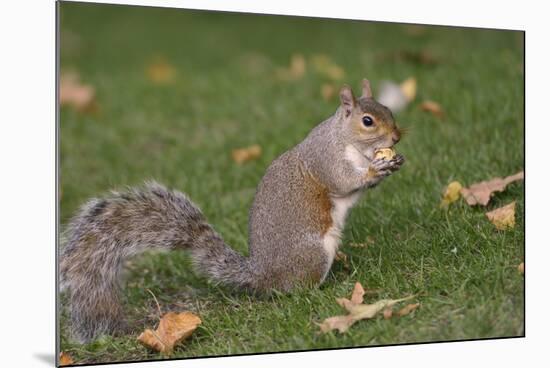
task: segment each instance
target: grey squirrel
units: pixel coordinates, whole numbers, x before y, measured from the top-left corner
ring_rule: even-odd
[[[60,271],[61,289],[69,292],[70,312],[73,338],[86,343],[102,334],[118,332],[123,323],[122,307],[119,301],[119,274],[124,260],[143,251],[156,249],[163,250],[184,249],[190,252],[195,269],[213,281],[236,289],[263,293],[275,289],[286,293],[297,287],[317,286],[323,282],[333,262],[348,211],[359,199],[364,189],[375,186],[383,179],[400,168],[405,159],[399,153],[391,158],[374,158],[377,150],[390,148],[400,140],[401,133],[389,109],[373,99],[369,82],[365,78],[362,85],[362,96],[356,100],[350,87],[345,85],[340,91],[340,105],[335,114],[314,128],[303,141],[274,160],[258,185],[249,218],[249,256],[245,257],[231,249],[206,221],[199,208],[182,193],[151,182],[140,188],[132,188],[124,192],[112,192],[109,196],[88,201],[68,224],[66,245],[60,252]]]

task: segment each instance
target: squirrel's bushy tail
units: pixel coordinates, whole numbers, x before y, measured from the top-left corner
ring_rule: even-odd
[[[196,269],[214,281],[243,289],[253,289],[253,279],[248,259],[229,248],[207,222],[201,212],[184,194],[169,190],[159,184],[152,182],[139,189],[131,189],[125,192],[114,192],[107,198],[90,200],[71,221],[66,232],[66,246],[60,251],[60,272],[61,290],[68,289],[73,336],[81,342],[86,342],[102,334],[115,332],[123,323],[123,315],[119,299],[119,273],[124,260],[143,251],[155,249],[168,250],[180,248],[190,250]]]

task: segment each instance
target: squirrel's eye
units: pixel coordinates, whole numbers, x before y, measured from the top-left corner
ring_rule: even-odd
[[[373,119],[369,116],[364,116],[362,119],[363,125],[366,126],[372,126],[374,123]]]

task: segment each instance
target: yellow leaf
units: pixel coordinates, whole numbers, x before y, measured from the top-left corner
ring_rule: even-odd
[[[328,78],[337,81],[344,79],[345,74],[344,70],[333,61],[329,57],[325,55],[316,55],[312,57],[312,63],[315,69],[318,73],[323,75]]]
[[[191,312],[185,312],[179,313],[169,312],[162,317],[156,330],[146,329],[143,333],[139,335],[138,340],[140,342],[145,346],[162,353],[168,355],[172,354],[174,346],[190,336],[193,332],[202,322],[200,318]]]
[[[258,144],[247,147],[238,149],[234,149],[232,152],[232,158],[237,164],[241,164],[259,158],[261,155],[261,148]]]
[[[494,224],[496,228],[500,230],[504,230],[508,228],[513,228],[515,225],[515,206],[516,202],[514,201],[507,205],[486,213],[487,218]]]
[[[150,81],[156,84],[160,85],[174,83],[175,79],[177,73],[175,67],[169,63],[163,58],[159,58],[148,66],[147,71],[147,75]]]
[[[336,89],[333,85],[329,84],[323,84],[321,87],[321,94],[322,98],[326,101],[328,101],[334,97],[336,93]]]
[[[524,271],[525,267],[524,262],[523,262],[519,264],[518,267],[518,271],[522,274],[524,274]]]
[[[452,181],[447,187],[444,192],[440,207],[446,207],[460,198],[460,192],[462,188],[462,185],[457,181]]]
[[[306,68],[306,62],[304,57],[300,54],[294,54],[291,59],[290,70],[290,74],[296,79],[300,78],[305,74]]]
[[[410,77],[401,83],[400,88],[403,94],[406,98],[408,102],[409,102],[413,101],[416,95],[417,87],[417,82],[415,78],[414,77]]]
[[[277,73],[279,78],[285,80],[296,80],[301,78],[305,75],[306,69],[306,62],[304,57],[300,54],[293,54],[291,57],[290,64],[288,68],[280,68]]]
[[[72,357],[68,354],[64,352],[61,352],[59,358],[59,362],[60,366],[70,365],[74,364],[74,361]]]

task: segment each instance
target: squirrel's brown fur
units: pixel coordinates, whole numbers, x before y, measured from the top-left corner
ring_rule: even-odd
[[[154,249],[187,249],[191,254],[195,269],[214,281],[239,289],[260,292],[274,290],[289,291],[298,286],[318,285],[324,280],[333,261],[347,212],[358,199],[364,189],[375,185],[400,167],[404,160],[400,154],[389,160],[373,159],[375,150],[393,146],[401,137],[390,110],[373,100],[368,81],[363,81],[363,96],[356,101],[349,86],[343,87],[340,94],[341,105],[334,115],[316,127],[302,142],[273,161],[258,186],[249,219],[249,257],[244,257],[230,248],[206,221],[200,210],[182,193],[170,190],[154,182],[123,192],[114,192],[105,198],[90,200],[70,222],[67,232],[67,243],[60,253],[61,287],[68,290],[73,334],[80,342],[88,341],[103,333],[113,333],[124,323],[118,295],[119,273],[124,260],[143,251]],[[374,123],[364,122],[367,115]]]

